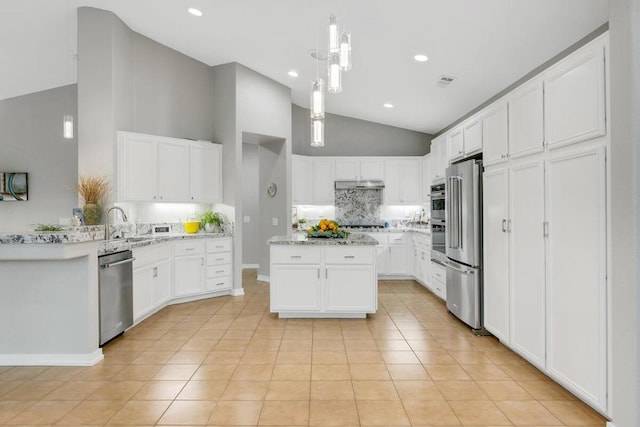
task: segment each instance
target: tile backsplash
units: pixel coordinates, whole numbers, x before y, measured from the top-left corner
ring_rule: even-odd
[[[342,225],[383,225],[383,221],[381,217],[381,208],[383,201],[383,189],[348,189],[346,190],[335,190],[335,214],[337,222]]]

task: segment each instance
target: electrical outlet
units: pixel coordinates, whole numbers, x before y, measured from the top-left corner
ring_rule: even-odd
[[[278,219],[277,217],[273,217],[272,220],[272,226],[278,226]]]

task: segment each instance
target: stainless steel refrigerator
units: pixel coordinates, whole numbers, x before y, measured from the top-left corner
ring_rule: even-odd
[[[482,271],[482,191],[482,160],[468,160],[453,165],[446,169],[446,228],[445,241],[447,261],[446,271],[447,301],[447,307],[449,311],[474,329],[479,331],[483,330]]]

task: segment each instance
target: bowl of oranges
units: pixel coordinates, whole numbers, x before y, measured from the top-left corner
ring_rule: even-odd
[[[349,234],[349,232],[341,229],[336,221],[327,219],[322,219],[318,224],[307,229],[307,237],[316,238],[346,238]]]

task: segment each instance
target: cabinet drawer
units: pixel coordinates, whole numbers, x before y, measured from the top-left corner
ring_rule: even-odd
[[[446,300],[446,285],[442,282],[441,281],[436,279],[432,279],[431,287],[433,292],[439,297],[444,300]]]
[[[170,244],[164,243],[166,244],[155,245],[133,249],[133,256],[135,259],[133,263],[133,268],[135,269],[159,262],[160,261],[172,258],[172,248]]]
[[[375,255],[374,247],[341,247],[329,247],[325,248],[325,262],[329,264],[373,264]]]
[[[175,243],[175,256],[188,256],[193,255],[204,254],[205,250],[205,245],[203,241],[192,241],[188,242],[179,242]]]
[[[316,247],[312,247],[290,246],[284,245],[282,246],[272,246],[271,251],[271,262],[275,264],[319,264],[321,260],[321,248]]]
[[[231,251],[232,240],[228,238],[223,239],[215,239],[207,240],[206,245],[206,249],[207,253],[226,252]]]
[[[409,240],[408,237],[408,233],[389,233],[388,236],[388,243],[391,245],[398,245],[407,244]]]
[[[215,291],[231,289],[232,287],[232,278],[229,276],[225,277],[215,278],[208,278],[206,281],[206,291]]]
[[[231,276],[232,272],[232,268],[230,264],[225,264],[227,265],[208,266],[207,269],[207,278],[220,277],[227,276]]]
[[[446,268],[439,264],[434,262],[432,262],[432,278],[446,284]]]
[[[226,252],[222,253],[209,253],[207,256],[207,265],[210,266],[226,264],[230,264],[232,260],[232,256],[231,252]]]

